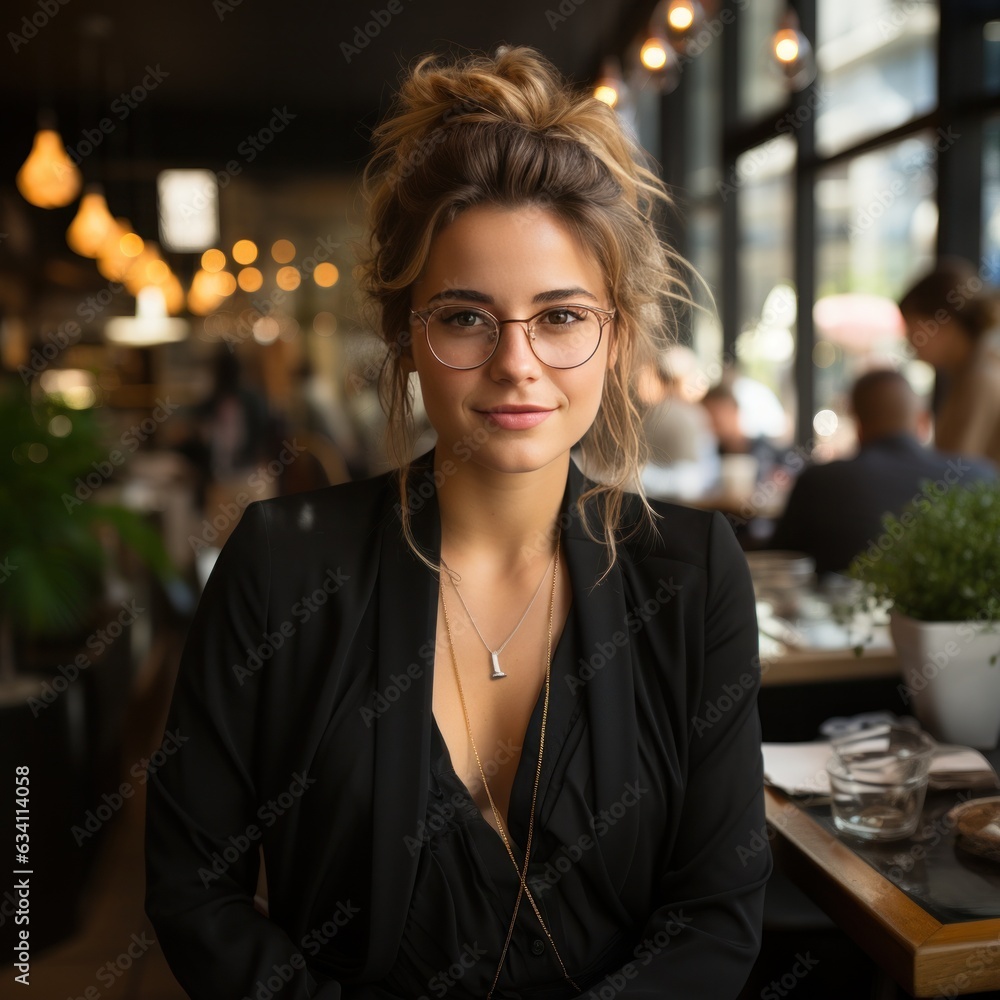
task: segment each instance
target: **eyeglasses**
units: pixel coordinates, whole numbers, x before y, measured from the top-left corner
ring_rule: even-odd
[[[449,304],[422,311],[411,310],[411,316],[423,322],[429,348],[439,362],[450,368],[461,370],[474,369],[486,363],[497,350],[502,326],[509,323],[523,324],[532,351],[536,358],[548,367],[563,369],[575,368],[587,362],[597,351],[605,325],[615,317],[615,311],[573,304],[547,308],[527,319],[499,320],[487,310],[469,306]]]

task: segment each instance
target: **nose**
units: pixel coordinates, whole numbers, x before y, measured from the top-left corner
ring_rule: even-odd
[[[529,339],[526,322],[518,320],[501,321],[497,346],[488,363],[491,377],[499,381],[505,380],[515,382],[537,378],[541,369],[541,363],[534,354]]]

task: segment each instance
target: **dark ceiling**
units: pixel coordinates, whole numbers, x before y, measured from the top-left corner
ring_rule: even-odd
[[[639,28],[654,5],[646,0],[506,0],[484,3],[473,0],[351,0],[336,3],[311,0],[174,0],[158,3],[117,0],[47,0],[46,4],[24,1],[4,6],[5,55],[0,58],[0,113],[5,123],[0,161],[7,184],[28,152],[39,106],[54,106],[66,146],[86,152],[88,134],[101,140],[83,162],[83,172],[111,180],[127,169],[132,180],[147,179],[164,165],[223,167],[245,139],[267,125],[277,107],[295,116],[277,143],[260,151],[253,169],[258,176],[356,169],[368,152],[368,132],[386,105],[403,66],[427,50],[490,49],[502,42],[535,45],[577,81],[592,79],[604,54],[624,44]],[[121,98],[122,93],[145,88],[148,92],[138,100]],[[114,127],[107,135],[97,135],[102,120]]]

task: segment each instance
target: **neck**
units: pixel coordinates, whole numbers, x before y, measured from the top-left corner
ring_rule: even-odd
[[[461,464],[451,476],[441,478],[437,496],[441,522],[442,554],[447,561],[484,560],[495,565],[516,568],[526,560],[546,559],[551,555],[557,535],[557,523],[565,490],[570,458],[567,452],[564,460],[558,460],[539,470],[528,473],[507,473],[484,469],[469,462]],[[439,472],[441,459],[435,455],[435,465]]]

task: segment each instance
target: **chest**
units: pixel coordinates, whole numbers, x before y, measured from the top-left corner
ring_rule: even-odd
[[[533,762],[537,757],[537,746],[525,747],[525,734],[534,711],[542,708],[547,663],[558,642],[569,611],[570,592],[568,585],[558,587],[550,612],[549,601],[538,601],[496,658],[506,676],[495,680],[491,651],[503,645],[521,609],[498,609],[475,623],[452,591],[445,590],[444,603],[439,602],[433,676],[433,713],[456,772],[488,823],[498,830],[497,811],[505,823],[513,785],[521,759],[526,753]]]

